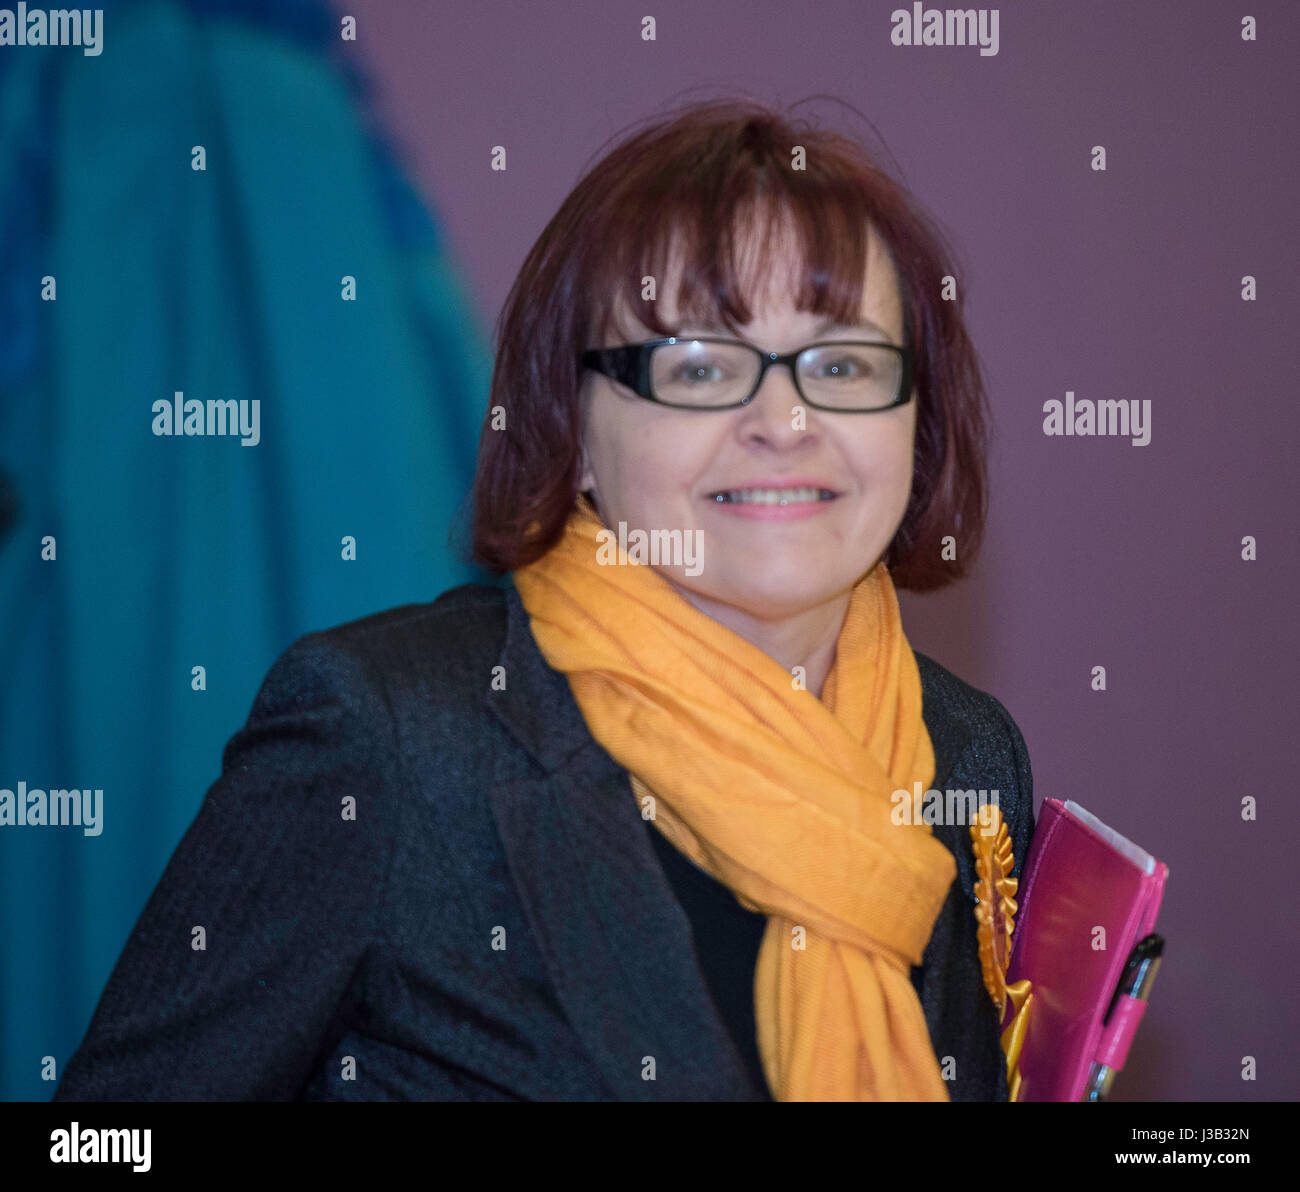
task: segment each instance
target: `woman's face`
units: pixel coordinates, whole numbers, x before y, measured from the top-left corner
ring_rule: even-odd
[[[591,494],[604,524],[612,529],[680,530],[702,544],[701,567],[661,560],[655,568],[700,610],[734,627],[737,614],[760,621],[785,620],[847,595],[883,554],[902,520],[911,488],[916,401],[873,413],[835,413],[802,406],[788,368],[772,366],[750,404],[734,409],[701,411],[663,407],[639,397],[603,375],[588,370],[582,383],[583,469],[579,488]],[[820,317],[793,308],[792,260],[783,255],[765,302],[751,303],[754,320],[741,329],[746,342],[785,354],[822,339],[860,339],[902,344],[902,308],[892,261],[873,229],[860,327],[822,326]],[[756,516],[753,505],[719,503],[713,495],[726,490],[805,486],[834,491],[834,500],[787,505],[782,516]],[[605,346],[641,342],[656,336],[621,307]],[[657,279],[666,324],[677,326],[676,310],[670,304],[677,278]],[[677,334],[730,337],[725,327],[683,326]]]

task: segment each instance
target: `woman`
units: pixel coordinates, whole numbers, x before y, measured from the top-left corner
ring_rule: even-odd
[[[629,138],[585,176],[530,252],[505,309],[476,485],[475,557],[515,580],[511,588],[471,585],[299,640],[277,661],[128,944],[56,1098],[1006,1100],[998,1020],[980,962],[971,827],[909,816],[911,791],[995,790],[1019,868],[1032,832],[1031,773],[1019,730],[1000,704],[907,646],[894,586],[933,589],[960,576],[977,550],[984,510],[984,393],[957,307],[940,296],[947,253],[907,196],[852,143],[746,101],[696,105]]]

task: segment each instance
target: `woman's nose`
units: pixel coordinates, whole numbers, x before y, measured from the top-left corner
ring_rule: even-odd
[[[748,404],[741,409],[740,428],[744,434],[759,434],[767,440],[777,442],[794,442],[808,435],[808,412],[797,390],[789,366],[782,364],[775,364],[767,369],[757,390]]]

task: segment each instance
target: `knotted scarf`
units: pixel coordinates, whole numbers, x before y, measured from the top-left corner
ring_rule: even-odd
[[[732,891],[742,905],[768,915],[754,974],[757,1044],[770,1089],[776,1101],[949,1100],[908,968],[918,963],[956,872],[954,858],[926,825],[892,822],[893,791],[929,790],[936,766],[924,720],[919,670],[903,631],[893,583],[882,560],[854,587],[820,699],[772,657],[692,605],[652,566],[635,562],[604,566],[609,533],[589,501],[581,496],[557,544],[544,557],[512,573],[539,649],[550,666],[565,675],[591,734],[630,776],[643,810],[674,846]]]

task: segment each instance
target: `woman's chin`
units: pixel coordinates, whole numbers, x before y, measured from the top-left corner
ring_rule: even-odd
[[[716,619],[726,620],[725,610],[730,609],[756,620],[773,621],[786,619],[825,604],[852,587],[851,583],[834,584],[824,572],[787,577],[784,583],[769,575],[760,584],[751,578],[730,584],[718,583],[715,575],[713,583],[701,583],[702,577],[691,577],[674,573],[667,576],[690,602]]]

